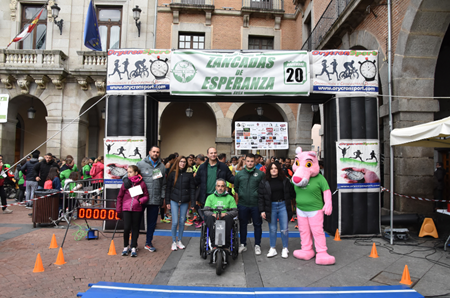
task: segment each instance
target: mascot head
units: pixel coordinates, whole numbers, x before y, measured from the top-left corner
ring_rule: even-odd
[[[296,156],[295,161],[293,166],[294,174],[292,178],[292,182],[299,187],[304,187],[308,185],[310,177],[314,177],[318,175],[320,170],[318,161],[317,156],[315,152],[311,151],[302,152],[301,146],[296,149]]]

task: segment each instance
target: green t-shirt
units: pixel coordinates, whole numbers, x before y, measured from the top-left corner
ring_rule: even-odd
[[[215,186],[217,177],[217,173],[218,163],[217,163],[213,166],[210,165],[208,161],[207,168],[207,180],[206,195],[211,194],[215,192]]]
[[[91,170],[92,166],[88,165],[86,165],[82,168],[83,180],[90,179],[93,177],[91,175],[87,175],[86,172],[89,172]]]
[[[209,207],[213,209],[217,209],[217,206],[221,206],[226,209],[230,209],[237,208],[237,206],[234,198],[229,194],[228,193],[220,195],[215,192],[214,193],[208,196],[206,200],[205,207]],[[222,211],[222,213],[226,213],[228,211]]]
[[[303,211],[314,211],[321,210],[323,207],[322,191],[323,192],[330,189],[328,184],[325,178],[321,174],[310,178],[308,185],[305,187],[300,187],[293,185],[296,193],[296,200],[297,208]]]

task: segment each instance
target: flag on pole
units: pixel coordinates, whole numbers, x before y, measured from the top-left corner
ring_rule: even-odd
[[[31,23],[30,25],[29,25],[19,34],[8,44],[6,48],[7,48],[14,42],[19,42],[24,40],[29,36],[36,26],[38,22],[41,15],[45,8],[45,4]]]
[[[93,4],[92,0],[91,1],[88,10],[85,24],[84,33],[84,44],[86,47],[95,51],[102,51],[102,49],[99,31],[98,27],[98,23],[96,13]]]

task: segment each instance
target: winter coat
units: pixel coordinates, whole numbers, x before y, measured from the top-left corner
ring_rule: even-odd
[[[35,165],[34,170],[36,176],[40,177],[40,181],[38,181],[38,186],[44,187],[45,182],[47,178],[51,167],[58,167],[57,163],[52,159],[51,161],[47,163],[45,159]]]
[[[195,178],[195,184],[199,187],[198,192],[198,197],[195,199],[203,205],[206,201],[207,193],[206,195],[207,181],[207,174],[209,159],[206,159],[206,161],[198,167]],[[221,162],[217,161],[218,165],[217,166],[216,180],[217,179],[221,178],[228,182],[233,184],[235,181],[235,176],[233,176],[227,165]]]
[[[60,174],[61,184],[64,185],[65,185],[65,180],[68,179],[71,173],[74,172],[78,171],[77,167],[74,163],[73,167],[70,167],[66,164],[62,166],[60,170]]]
[[[88,164],[84,166],[81,171],[82,171],[82,179],[85,180],[90,179],[92,178],[92,174],[91,176],[90,172],[92,168],[92,166]]]
[[[175,170],[170,174],[167,180],[167,187],[166,191],[165,204],[170,204],[170,200],[179,203],[186,203],[191,202],[192,208],[195,204],[195,184],[192,169],[188,168],[189,169],[183,169],[183,171],[180,171],[175,185],[174,187],[175,175]]]
[[[269,181],[263,179],[260,184],[258,190],[258,208],[260,213],[264,211],[266,215],[266,219],[270,224],[271,220],[272,202],[271,197],[272,193],[271,188]],[[291,202],[296,196],[294,188],[292,184],[288,178],[283,179],[284,195],[284,200],[286,205],[286,209],[288,214],[288,219],[292,218],[293,212]]]
[[[141,186],[143,194],[136,197],[131,197],[129,190],[125,188],[123,183],[121,187],[117,199],[116,208],[116,212],[131,211],[140,212],[144,209],[142,205],[145,205],[149,199],[149,194],[145,183],[142,179],[137,183],[133,183],[133,187],[139,185]]]
[[[35,173],[34,168],[39,162],[37,158],[31,158],[30,160],[25,163],[25,165],[21,167],[21,171],[26,175],[26,181],[36,181],[37,174]]]
[[[6,176],[8,176],[8,175],[7,171],[8,172],[10,168],[10,165],[8,164],[3,164],[3,166],[1,170],[2,172],[4,171]],[[1,174],[0,176],[0,187],[4,185],[5,181],[5,179]]]
[[[236,174],[234,186],[236,193],[238,193],[238,204],[243,206],[250,207],[258,207],[258,188],[260,183],[264,176],[263,172],[255,168],[249,171],[245,168]]]
[[[149,195],[149,199],[146,205],[154,205],[161,206],[164,202],[166,188],[166,184],[165,167],[160,158],[156,163],[155,167],[150,160],[150,156],[148,156],[136,164],[140,171],[147,188]],[[160,170],[162,176],[161,178],[153,179],[153,171],[157,169]]]
[[[104,179],[104,164],[100,162],[97,162],[93,164],[91,170],[90,168],[90,173],[89,173],[93,180],[94,179]]]

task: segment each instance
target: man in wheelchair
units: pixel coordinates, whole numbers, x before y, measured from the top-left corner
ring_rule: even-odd
[[[206,225],[209,229],[209,234],[211,246],[215,249],[215,222],[219,215],[211,211],[212,209],[216,209],[220,207],[229,211],[222,211],[220,215],[220,219],[225,221],[226,225],[225,230],[225,236],[226,245],[225,247],[229,248],[231,243],[231,230],[233,226],[234,222],[234,218],[238,215],[237,205],[234,199],[226,190],[226,181],[221,178],[216,180],[215,192],[207,197],[204,208],[204,213],[205,217]]]

